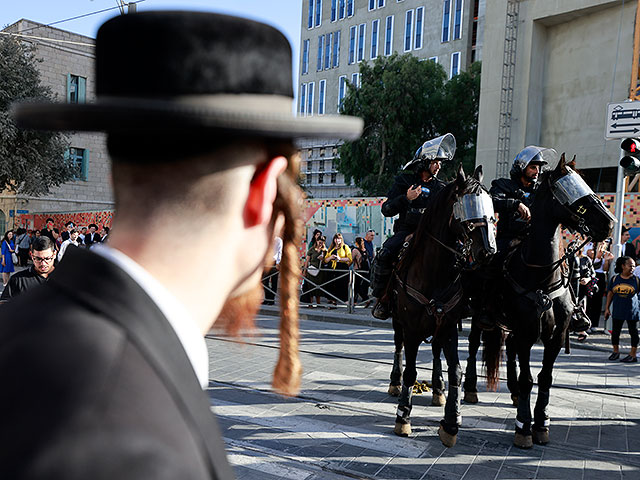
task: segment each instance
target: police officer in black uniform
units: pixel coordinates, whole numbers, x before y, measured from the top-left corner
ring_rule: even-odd
[[[386,289],[392,272],[392,266],[398,255],[407,236],[411,234],[416,230],[422,214],[430,199],[447,184],[437,178],[443,160],[452,160],[456,148],[455,137],[449,133],[443,136],[425,142],[416,152],[413,159],[404,166],[402,172],[396,177],[384,203],[381,208],[383,215],[387,217],[400,216],[394,223],[394,235],[386,240],[375,259],[372,269],[371,283],[373,296],[378,298],[378,301],[371,314],[377,319],[387,319],[390,315],[388,300],[385,296]]]

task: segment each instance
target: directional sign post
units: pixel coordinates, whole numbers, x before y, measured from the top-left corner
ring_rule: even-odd
[[[613,139],[637,136],[640,132],[640,101],[633,102],[609,103],[607,107],[606,125],[605,134],[605,139]]]

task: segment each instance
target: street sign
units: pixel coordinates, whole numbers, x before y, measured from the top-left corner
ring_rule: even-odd
[[[28,214],[29,212],[29,210],[21,210],[20,209],[16,210],[16,213],[19,214]]]
[[[639,136],[640,128],[640,101],[633,102],[609,103],[607,107],[606,125],[605,134],[605,139],[612,139]]]

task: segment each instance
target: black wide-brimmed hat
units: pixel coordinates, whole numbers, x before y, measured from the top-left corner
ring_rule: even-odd
[[[211,13],[156,11],[122,15],[108,21],[99,29],[96,41],[96,102],[85,104],[26,102],[14,105],[13,115],[21,127],[48,130],[97,131],[116,133],[172,132],[209,130],[219,135],[246,135],[269,138],[292,138],[310,137],[356,139],[361,134],[363,122],[360,118],[338,115],[296,117],[292,112],[293,105],[291,48],[283,34],[273,27],[247,19]]]

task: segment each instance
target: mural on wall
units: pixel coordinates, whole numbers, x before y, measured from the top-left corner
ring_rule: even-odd
[[[17,215],[15,224],[16,228],[21,227],[29,229],[39,229],[46,228],[46,219],[51,217],[54,221],[54,227],[62,229],[67,222],[72,221],[77,227],[87,226],[90,224],[96,224],[100,230],[103,226],[111,227],[114,211],[112,210],[105,210],[103,211],[82,212],[60,213],[38,213]]]

